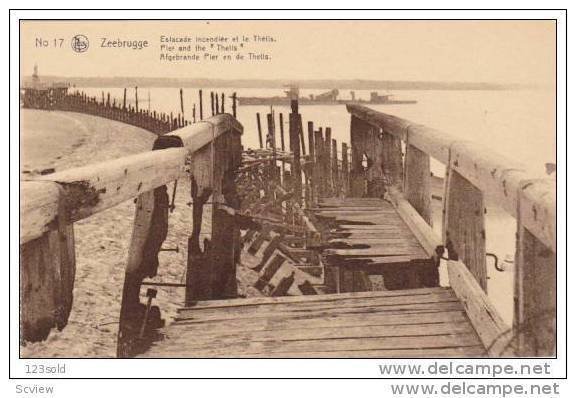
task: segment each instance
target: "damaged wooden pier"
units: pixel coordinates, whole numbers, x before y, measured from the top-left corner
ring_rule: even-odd
[[[556,348],[556,266],[555,181],[532,179],[521,166],[471,142],[358,105],[350,105],[350,144],[335,142],[330,128],[307,123],[307,137],[296,100],[287,116],[288,140],[284,140],[284,115],[272,112],[266,116],[266,138],[258,115],[260,149],[242,149],[243,128],[233,115],[217,112],[214,116],[161,131],[151,151],[88,167],[64,171],[21,182],[21,328],[23,341],[44,340],[53,327],[64,328],[71,308],[75,264],[73,223],[124,201],[136,198],[133,234],[127,260],[118,342],[118,357],[262,358],[552,356]],[[185,289],[185,300],[174,320],[162,320],[161,309],[152,304],[156,291],[144,288],[162,265],[158,257],[167,234],[171,182],[184,179],[190,180],[190,204],[193,220],[187,241],[188,253],[186,281],[172,285]],[[514,325],[506,325],[487,296],[485,201],[492,198],[517,220],[514,299]],[[433,231],[431,157],[447,166],[442,201],[442,235]],[[235,272],[240,262],[252,272],[253,287],[265,297],[238,298]],[[450,286],[440,286],[439,266],[445,262]],[[211,229],[207,232],[202,221],[209,217]]]

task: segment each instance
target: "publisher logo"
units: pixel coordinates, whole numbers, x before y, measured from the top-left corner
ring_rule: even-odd
[[[72,39],[71,45],[73,50],[78,53],[82,53],[87,51],[89,46],[89,41],[87,37],[84,35],[80,34],[75,36]]]

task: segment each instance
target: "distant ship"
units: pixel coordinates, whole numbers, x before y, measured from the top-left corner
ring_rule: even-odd
[[[356,99],[354,91],[351,91],[351,99],[338,99],[339,90],[335,89],[316,95],[311,95],[308,97],[300,97],[299,92],[299,88],[295,86],[289,86],[289,90],[285,91],[285,96],[263,97],[238,97],[239,105],[289,105],[291,100],[298,99],[299,105],[335,105],[358,104],[374,104],[381,105],[414,104],[418,102],[414,100],[395,100],[392,95],[380,95],[376,92],[371,92],[369,100]]]

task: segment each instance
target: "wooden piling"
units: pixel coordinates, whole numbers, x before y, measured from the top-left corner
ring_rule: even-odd
[[[314,176],[315,168],[315,161],[316,154],[315,154],[314,131],[313,122],[309,121],[307,125],[308,137],[308,144],[309,152],[307,168],[308,188],[309,193],[308,194],[309,205],[316,200],[315,195],[315,174]]]
[[[283,114],[279,112],[279,123],[280,129],[281,145],[281,149],[284,153],[286,149],[285,146],[284,127]],[[285,168],[285,164],[284,160],[282,160],[281,165],[281,172],[282,177],[284,176]]]
[[[350,182],[349,179],[350,175],[349,174],[349,166],[348,151],[348,147],[347,143],[343,142],[342,145],[342,193],[344,197],[348,197],[349,187]]]
[[[221,112],[219,113],[225,113],[225,94],[223,93],[221,93]]]
[[[270,171],[272,175],[273,180],[277,182],[279,181],[279,176],[277,172],[276,173],[277,153],[275,131],[275,124],[274,113],[268,113],[267,116],[267,120],[268,132],[266,142],[266,147],[270,146],[272,150],[271,168]]]
[[[259,145],[260,149],[263,149],[263,141],[261,124],[260,113],[256,113],[257,121],[258,136],[259,140]]]
[[[232,105],[233,115],[235,119],[237,116],[237,94],[235,91],[232,95]]]
[[[215,103],[215,114],[219,114],[220,112],[219,102],[219,98],[218,93],[214,93]]]
[[[284,153],[285,150],[285,145],[284,130],[284,126],[283,115],[281,112],[279,115],[280,137],[281,137],[281,148]]]
[[[201,89],[199,91],[199,114],[200,120],[203,120],[203,93]]]
[[[301,128],[299,129],[300,143],[301,155],[304,156],[306,155],[306,151],[304,135],[303,128]]]
[[[180,101],[180,106],[182,118],[184,118],[184,103],[183,94],[183,90],[181,87],[179,91]]]
[[[292,183],[294,190],[294,194],[295,202],[300,205],[302,197],[302,179],[300,157],[300,132],[302,129],[302,121],[301,116],[298,112],[298,100],[291,100],[291,112],[289,116],[289,137],[290,149],[293,155],[293,159],[291,171],[292,177]]]
[[[322,168],[324,146],[323,142],[322,129],[320,128],[314,132],[315,158],[313,178],[313,184],[315,187],[315,198],[318,199],[324,197],[323,172],[323,166]]]
[[[136,85],[135,90],[135,107],[137,113],[139,111],[138,96],[138,88]]]
[[[125,111],[126,109],[126,104],[127,90],[128,89],[124,88],[123,97],[123,105],[122,107]]]
[[[214,99],[214,92],[210,92],[211,104],[211,115],[214,116],[215,114],[215,109],[214,104],[215,106]]]
[[[329,196],[333,196],[333,189],[332,168],[331,164],[332,160],[331,151],[331,140],[332,142],[331,133],[331,128],[327,126],[325,130],[324,145],[324,151],[323,166],[324,170],[323,172],[325,179],[325,195]]]
[[[332,146],[331,150],[332,158],[331,163],[332,171],[331,169],[332,179],[332,192],[333,196],[340,197],[340,183],[338,169],[338,160],[337,141],[334,139],[332,139]]]

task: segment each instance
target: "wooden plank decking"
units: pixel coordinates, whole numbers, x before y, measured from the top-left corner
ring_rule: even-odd
[[[375,198],[322,198],[312,210],[316,221],[323,233],[324,238],[322,255],[326,266],[330,268],[330,281],[335,287],[335,292],[373,291],[373,283],[382,284],[389,290],[429,287],[437,286],[438,282],[437,262],[433,258],[434,248],[425,249],[412,228],[406,222],[392,201]]]
[[[165,338],[153,344],[142,357],[234,358],[294,358],[431,357],[472,357],[485,356],[486,352],[477,335],[470,323],[462,305],[451,289],[438,287],[412,290],[346,293],[311,296],[270,297],[197,302],[194,306],[181,309],[175,321],[161,331]]]
[[[364,263],[383,264],[408,262],[412,260],[425,260],[430,258],[409,228],[389,201],[372,198],[326,198],[319,201],[319,206],[313,210],[316,217],[327,222],[330,226],[330,234],[324,254],[330,257],[338,256],[340,261],[352,262],[356,260]]]

